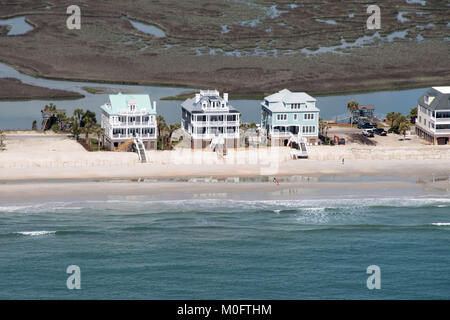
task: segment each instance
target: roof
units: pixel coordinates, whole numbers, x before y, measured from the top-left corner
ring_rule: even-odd
[[[316,99],[304,92],[292,92],[288,89],[284,89],[274,94],[265,97],[265,101],[266,100],[270,102],[276,102],[295,103],[316,102]]]
[[[436,110],[450,110],[450,87],[434,87],[429,89],[420,97],[418,101],[419,105],[426,108],[430,108]],[[425,98],[429,96],[434,98],[429,104],[425,102]]]
[[[358,108],[358,110],[375,110],[375,109],[374,105],[359,105]]]
[[[119,112],[123,112],[127,110],[129,103],[136,104],[136,111],[138,112],[143,110],[147,111],[151,114],[156,114],[156,108],[153,107],[151,103],[150,98],[148,94],[124,94],[120,93],[113,95],[114,94],[109,95],[109,99],[110,103],[101,106],[101,109],[105,111],[110,114],[118,114]]]
[[[434,89],[444,94],[450,94],[450,86],[442,86],[440,87],[435,87],[431,88]]]
[[[55,111],[51,111],[47,109],[48,110],[43,109],[42,111],[41,109],[41,113],[44,115],[49,115],[51,116],[56,114],[63,113],[65,114],[67,112],[66,109],[55,109]]]
[[[200,95],[197,94],[198,97],[190,98],[187,99],[180,105],[185,109],[191,113],[207,113],[211,112],[222,113],[239,113],[239,111],[232,106],[226,101],[221,97],[219,96],[217,91],[201,91]],[[222,109],[218,108],[205,111],[202,107],[202,104],[205,100],[208,104],[213,101],[222,102],[226,102],[226,108]]]
[[[320,110],[316,107],[310,107],[299,109],[290,109],[286,108],[285,104],[297,103],[316,102],[316,99],[307,94],[303,92],[292,92],[288,89],[284,89],[276,93],[263,98],[270,103],[270,107],[263,102],[261,105],[272,112],[319,112]]]

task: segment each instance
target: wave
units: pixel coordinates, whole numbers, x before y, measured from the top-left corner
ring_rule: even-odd
[[[23,235],[28,236],[36,236],[49,235],[54,234],[57,232],[55,231],[49,231],[44,230],[40,231],[29,231],[15,232],[15,234]]]
[[[264,200],[204,199],[158,200],[141,197],[133,199],[118,199],[37,203],[0,206],[0,213],[57,213],[107,211],[113,214],[129,214],[133,215],[157,213],[199,213],[212,212],[219,213],[248,212],[287,214],[302,212],[316,212],[333,211],[358,212],[373,208],[377,209],[400,208],[445,208],[450,207],[450,198],[429,198],[394,197],[374,198],[354,198],[338,199],[334,198],[318,199]]]
[[[431,225],[436,226],[450,226],[450,223],[448,222],[438,222],[436,223],[431,223]]]

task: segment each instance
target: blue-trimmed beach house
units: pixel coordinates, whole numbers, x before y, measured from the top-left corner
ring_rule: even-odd
[[[308,144],[316,145],[318,143],[319,123],[319,114],[320,110],[316,107],[316,99],[303,92],[292,92],[286,88],[280,91],[264,98],[264,100],[261,104],[261,129],[265,131],[272,144],[276,144],[282,146],[287,146],[291,137],[300,137],[306,139]]]
[[[119,147],[130,139],[140,139],[147,150],[157,148],[157,136],[156,105],[156,101],[151,102],[149,95],[145,94],[136,94],[128,95],[119,93],[115,95],[109,95],[109,102],[101,106],[102,114],[101,121],[101,125],[105,130],[105,146],[111,150]]]

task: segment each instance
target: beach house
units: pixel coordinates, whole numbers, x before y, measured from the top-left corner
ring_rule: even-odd
[[[112,150],[120,146],[129,140],[137,138],[141,140],[146,150],[157,148],[157,133],[156,110],[156,102],[151,103],[149,95],[145,94],[134,94],[130,95],[118,93],[120,94],[109,95],[109,102],[101,106],[102,115],[101,120],[101,125],[105,130],[105,146]]]
[[[416,125],[416,134],[420,137],[434,144],[443,145],[450,143],[450,86],[444,87],[434,87],[429,89],[420,97],[418,101]]]
[[[316,99],[303,92],[292,92],[286,88],[277,93],[267,96],[261,104],[261,127],[266,133],[272,144],[277,144],[286,146],[292,136],[297,136],[305,138],[308,144],[318,144],[319,122],[319,114],[320,110],[316,107]]]
[[[181,108],[182,112],[181,127],[191,137],[191,147],[195,149],[208,147],[213,139],[218,138],[224,141],[224,145],[229,148],[234,148],[238,147],[239,140],[240,112],[230,105],[228,99],[228,93],[224,93],[222,98],[217,90],[201,90],[194,97],[186,100],[182,103]]]

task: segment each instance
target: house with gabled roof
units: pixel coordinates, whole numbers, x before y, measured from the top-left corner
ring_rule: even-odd
[[[304,92],[292,92],[286,88],[276,93],[268,96],[261,103],[261,129],[265,131],[272,144],[277,144],[287,146],[291,137],[298,136],[305,138],[309,144],[317,144],[319,131],[319,114],[320,110],[316,107],[316,99]]]
[[[228,99],[228,94],[224,93],[222,98],[217,90],[201,90],[195,96],[184,101],[181,106],[182,115],[181,128],[191,137],[191,146],[193,149],[210,147],[212,140],[219,138],[224,141],[225,146],[229,148],[237,148],[239,143],[240,112],[230,105]]]
[[[440,87],[433,87],[427,90],[418,100],[417,115],[415,131],[418,136],[434,144],[443,145],[450,143],[450,86],[442,86]]]

